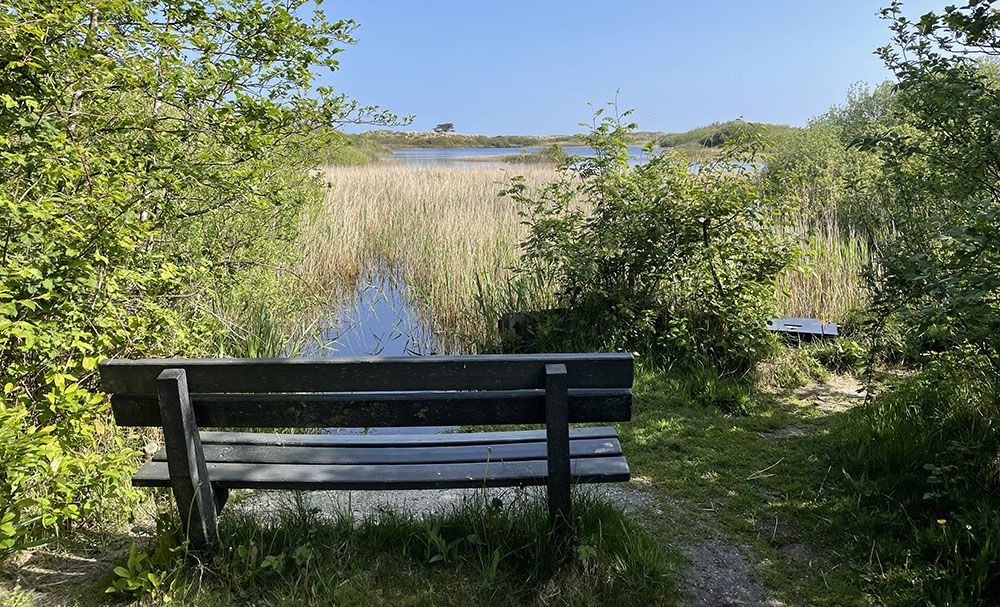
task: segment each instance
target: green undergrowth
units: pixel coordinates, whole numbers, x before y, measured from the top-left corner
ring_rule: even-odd
[[[679,581],[688,567],[698,566],[684,556],[687,550],[715,541],[735,545],[747,560],[752,579],[788,605],[863,605],[871,597],[869,579],[876,560],[869,560],[870,544],[853,530],[861,513],[851,506],[853,498],[833,457],[837,444],[830,434],[844,422],[845,413],[862,401],[851,394],[828,394],[817,380],[834,377],[814,356],[835,347],[825,342],[798,347],[780,346],[776,353],[811,369],[800,377],[788,380],[786,387],[775,387],[770,380],[754,383],[752,378],[721,377],[710,369],[664,371],[639,362],[636,372],[632,421],[618,425],[618,433],[633,476],[632,488],[652,497],[652,506],[630,514],[655,539],[671,558]],[[671,601],[684,601],[684,586]]]
[[[338,138],[320,150],[312,160],[315,165],[356,166],[370,164],[392,154],[391,149],[375,140],[357,135],[345,135]]]
[[[1000,383],[995,364],[988,356],[956,351],[935,357],[923,370],[891,383],[874,402],[851,413],[838,431],[840,461],[852,491],[857,497],[860,531],[871,537],[882,554],[879,575],[871,577],[881,594],[897,604],[992,605],[1000,595],[1000,452]]]
[[[610,505],[584,494],[576,495],[572,531],[563,539],[550,533],[544,501],[521,497],[507,502],[476,495],[447,513],[420,518],[402,512],[380,510],[359,521],[347,515],[329,516],[304,506],[300,499],[270,519],[252,515],[238,507],[220,519],[221,545],[210,558],[191,559],[166,528],[144,548],[136,550],[100,584],[115,590],[107,595],[82,597],[84,605],[114,600],[147,604],[169,599],[180,604],[221,606],[232,605],[661,605],[675,594],[666,556],[634,523]]]

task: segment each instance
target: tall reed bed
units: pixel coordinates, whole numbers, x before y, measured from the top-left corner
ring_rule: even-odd
[[[535,285],[525,280],[511,281],[511,269],[517,264],[523,228],[515,203],[499,196],[513,175],[523,175],[529,188],[555,180],[555,169],[546,166],[480,167],[473,168],[419,167],[381,163],[367,166],[327,168],[322,175],[328,186],[324,200],[303,215],[300,242],[304,254],[303,279],[314,281],[336,297],[349,297],[358,281],[366,278],[374,268],[385,267],[402,279],[423,305],[417,309],[432,311],[431,326],[461,340],[461,347],[485,343],[496,326],[496,313],[508,311],[513,302],[527,310],[550,303],[551,285]],[[809,228],[804,217],[791,231],[807,250],[802,269],[789,272],[779,280],[779,288],[786,292],[785,313],[836,321],[865,301],[859,275],[870,255],[864,240],[830,222]]]
[[[555,170],[549,167],[521,166],[510,169],[488,168],[415,167],[383,163],[364,167],[331,167],[323,172],[329,188],[322,203],[303,215],[301,243],[305,254],[304,275],[332,291],[344,294],[373,267],[389,266],[433,309],[433,325],[472,340],[483,338],[492,322],[477,313],[476,295],[479,290],[503,289],[517,260],[522,231],[520,219],[512,201],[499,197],[513,175],[524,175],[529,186],[537,186],[555,178]]]
[[[810,227],[808,222],[803,218],[790,228],[791,235],[802,244],[804,254],[799,267],[791,270],[779,279],[779,288],[785,295],[784,311],[787,315],[819,318],[825,321],[841,322],[847,312],[861,308],[866,301],[861,275],[871,258],[871,252],[866,238],[850,229],[843,229],[833,219]]]

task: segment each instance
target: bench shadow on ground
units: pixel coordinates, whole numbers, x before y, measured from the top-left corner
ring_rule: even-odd
[[[75,604],[77,595],[95,588],[128,553],[128,548],[132,541],[143,541],[140,537],[130,534],[108,533],[95,534],[90,533],[77,544],[63,547],[53,546],[32,550],[8,563],[0,575],[0,605],[51,607]],[[14,588],[20,588],[32,602],[22,599],[19,603]]]

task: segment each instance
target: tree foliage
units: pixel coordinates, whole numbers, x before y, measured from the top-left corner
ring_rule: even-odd
[[[878,151],[884,160],[887,175],[897,193],[894,212],[901,220],[882,260],[876,299],[883,316],[902,315],[925,346],[937,351],[966,344],[998,357],[1000,347],[1000,112],[1000,79],[992,59],[1000,55],[1000,17],[990,1],[972,0],[962,7],[948,7],[941,13],[927,13],[915,22],[905,17],[898,2],[883,11],[895,35],[894,43],[879,52],[898,80],[896,92],[902,117],[895,125],[879,130],[863,142],[864,146]]]
[[[873,521],[874,535],[885,546],[882,594],[890,604],[988,605],[1000,594],[1000,517],[996,516],[1000,489],[1000,243],[1000,89],[995,60],[1000,53],[1000,13],[990,1],[973,0],[910,20],[897,1],[883,11],[895,40],[878,52],[896,76],[891,109],[879,119],[868,119],[869,129],[857,142],[857,149],[877,156],[893,222],[871,275],[873,311],[879,328],[898,327],[917,367],[913,375],[896,383],[848,417],[840,453],[865,520]]]
[[[833,107],[826,113],[811,120],[806,128],[787,134],[769,159],[763,173],[774,195],[786,198],[799,209],[799,215],[810,229],[836,228],[847,236],[878,240],[895,221],[893,190],[885,176],[880,155],[869,149],[861,149],[857,144],[886,126],[897,124],[898,116],[893,89],[888,82],[873,88],[858,83],[851,88],[844,103]]]
[[[352,39],[353,21],[326,22],[321,13],[304,14],[304,2],[101,0],[77,3],[19,0],[4,3],[0,15],[0,364],[0,555],[113,511],[100,508],[103,499],[122,499],[136,454],[111,427],[106,398],[94,390],[97,361],[115,355],[163,355],[198,352],[219,328],[204,311],[226,286],[273,275],[260,269],[276,257],[293,234],[298,210],[309,195],[308,178],[296,164],[346,120],[391,121],[392,116],[313,84],[318,70],[337,68],[336,56]]]

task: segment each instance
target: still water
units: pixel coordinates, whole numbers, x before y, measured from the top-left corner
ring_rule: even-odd
[[[505,167],[518,166],[501,160],[505,156],[532,153],[540,150],[538,146],[522,147],[490,148],[398,148],[393,150],[393,159],[404,164],[416,166],[443,166],[467,168],[484,167]],[[562,148],[570,155],[586,157],[592,157],[596,154],[593,149],[587,146],[566,146]],[[629,146],[629,152],[639,163],[646,156],[641,146]]]
[[[435,332],[428,322],[429,314],[397,272],[382,268],[371,273],[356,286],[352,297],[340,304],[321,326],[320,333],[311,354],[318,356],[403,356],[439,354],[446,353],[443,336]],[[425,426],[420,427],[362,428],[327,428],[326,433],[368,434],[382,435],[435,433],[456,430],[458,427]]]
[[[444,348],[428,323],[429,311],[417,303],[417,299],[398,273],[382,269],[374,271],[356,285],[353,297],[341,303],[321,327],[316,354],[328,356],[402,356],[440,354]]]

